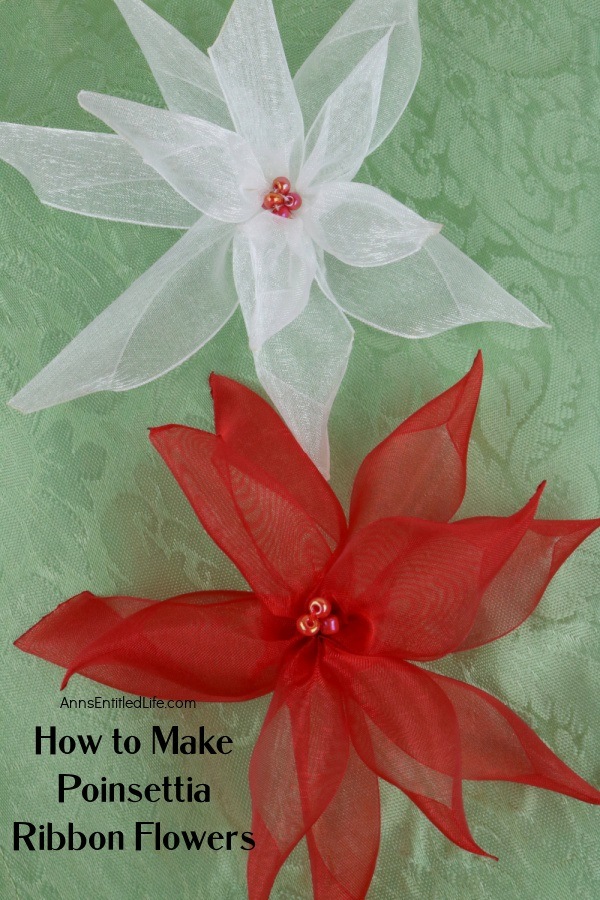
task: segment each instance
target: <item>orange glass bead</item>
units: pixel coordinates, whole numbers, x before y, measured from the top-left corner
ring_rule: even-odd
[[[340,629],[340,625],[339,620],[336,615],[333,615],[321,621],[320,625],[321,633],[328,636],[333,635],[338,633]]]
[[[285,195],[289,193],[291,189],[291,185],[289,180],[285,177],[279,177],[273,180],[273,185],[274,191],[279,193]]]
[[[331,612],[331,603],[324,598],[318,597],[310,601],[309,608],[309,613],[319,619],[325,619]]]
[[[299,617],[296,624],[298,632],[304,636],[314,636],[318,634],[321,629],[321,624],[317,618],[308,614],[306,614]]]
[[[272,191],[266,194],[262,204],[263,208],[267,210],[271,210],[276,207],[284,205],[284,197],[281,193]]]

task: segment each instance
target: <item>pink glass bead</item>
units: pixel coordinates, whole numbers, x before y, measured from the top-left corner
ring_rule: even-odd
[[[292,213],[285,205],[276,207],[271,211],[278,216],[287,219],[291,218]]]
[[[338,617],[333,615],[326,618],[320,622],[320,629],[322,634],[327,636],[334,635],[338,633],[340,629],[340,625]]]
[[[293,192],[289,192],[284,196],[284,200],[285,206],[293,212],[299,209],[302,205],[302,200],[301,196],[297,193]]]

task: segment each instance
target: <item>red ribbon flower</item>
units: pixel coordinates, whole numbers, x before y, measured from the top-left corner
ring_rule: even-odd
[[[253,392],[226,378],[211,377],[217,435],[175,424],[151,430],[151,440],[168,465],[206,530],[247,579],[252,592],[205,591],[157,602],[123,596],[102,598],[84,592],[61,605],[17,641],[17,647],[68,668],[64,684],[74,672],[126,692],[172,699],[239,702],[274,692],[250,765],[255,849],[249,854],[248,881],[251,900],[267,899],[280,867],[297,842],[307,837],[316,898],[364,898],[371,881],[379,848],[379,777],[399,787],[445,836],[464,849],[483,854],[471,835],[463,810],[462,780],[508,780],[556,791],[590,803],[600,803],[600,793],[567,767],[513,711],[482,690],[418,665],[495,640],[519,626],[533,611],[558,568],[600,521],[539,521],[534,518],[543,485],[522,510],[509,517],[480,517],[450,522],[464,496],[467,447],[481,384],[482,362],[478,355],[471,371],[458,383],[410,417],[366,457],[355,479],[348,523],[334,493],[273,410]]]

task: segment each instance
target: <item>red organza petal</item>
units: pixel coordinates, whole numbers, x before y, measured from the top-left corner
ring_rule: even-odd
[[[344,512],[334,492],[272,407],[254,392],[231,379],[213,374],[210,381],[214,405],[216,431],[233,451],[251,461],[286,489],[336,546],[343,537],[347,528]]]
[[[524,783],[567,795],[594,804],[600,803],[600,791],[588,784],[557,757],[523,720],[499,700],[479,688],[436,674],[430,674],[453,704],[458,720],[462,752],[463,778],[471,780],[497,780]]]
[[[334,679],[326,677],[318,661],[318,641],[305,641],[289,662],[278,681],[276,690],[252,756],[249,775],[253,809],[253,830],[256,846],[248,858],[248,883],[250,900],[267,900],[278,872],[290,852],[321,816],[336,794],[348,767],[349,739],[343,711],[343,704]]]
[[[457,649],[464,650],[473,648],[497,639],[518,627],[533,611],[541,599],[549,582],[566,559],[600,524],[600,518],[595,520],[533,521],[520,542],[483,594],[477,615],[469,633]]]
[[[298,616],[298,596],[309,588],[330,560],[332,549],[322,531],[300,504],[266,473],[229,449],[221,438],[193,428],[171,425],[151,430],[150,439],[169,467],[203,525],[214,540],[235,564],[256,593],[262,597],[274,613],[283,616]]]
[[[463,499],[466,482],[466,458],[470,434],[480,391],[483,369],[482,357],[479,352],[469,373],[454,386],[427,404],[411,416],[367,455],[356,476],[351,502],[350,525],[353,530],[381,518],[407,516],[447,522],[457,511]]]
[[[509,518],[476,518],[449,524],[412,519],[384,519],[353,533],[352,537],[322,581],[322,592],[334,600],[347,615],[337,641],[348,650],[359,650],[375,655],[393,655],[407,659],[426,660],[443,656],[459,647],[472,627],[486,586],[504,564],[521,540],[533,518],[540,496],[539,490],[525,508]]]
[[[449,807],[426,796],[404,791],[409,798],[439,831],[460,848],[472,853],[498,861],[498,857],[483,850],[473,839],[468,828],[465,816],[460,783],[456,781],[455,788],[456,798],[453,806]]]
[[[337,674],[346,697],[346,712],[352,742],[363,762],[377,775],[400,788],[451,841],[472,852],[487,855],[474,841],[466,820],[462,798],[462,762],[457,719],[452,703],[428,673],[409,664],[381,658],[362,658],[329,651],[327,662]]]
[[[152,605],[157,601],[131,597],[98,597],[89,592],[84,592],[69,599],[58,605],[56,609],[46,615],[31,628],[15,641],[15,646],[26,652],[39,657],[67,669],[84,647],[101,638],[128,617]]]
[[[17,647],[67,668],[64,684],[76,673],[125,692],[168,699],[185,699],[223,701],[250,699],[271,692],[274,688],[277,671],[290,640],[277,634],[277,626],[256,596],[240,592],[203,592],[184,595],[159,602],[125,597],[100,598],[88,593],[77,596],[59,606],[15,642]]]
[[[313,882],[314,900],[363,900],[371,882],[378,855],[380,839],[380,808],[378,777],[360,760],[355,751],[351,748],[345,775],[333,800],[307,834]]]

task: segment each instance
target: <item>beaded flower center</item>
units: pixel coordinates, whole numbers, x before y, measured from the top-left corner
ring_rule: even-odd
[[[284,177],[279,177],[274,179],[271,190],[266,194],[262,205],[264,210],[269,210],[275,215],[285,218],[291,218],[293,212],[299,209],[302,204],[302,199],[299,194],[291,190],[291,184],[288,178]]]
[[[338,634],[340,627],[339,620],[337,616],[331,614],[332,607],[330,602],[324,598],[318,597],[311,600],[308,606],[308,612],[300,616],[297,620],[296,625],[297,629],[302,636],[310,637],[314,637],[320,634],[327,636]]]

